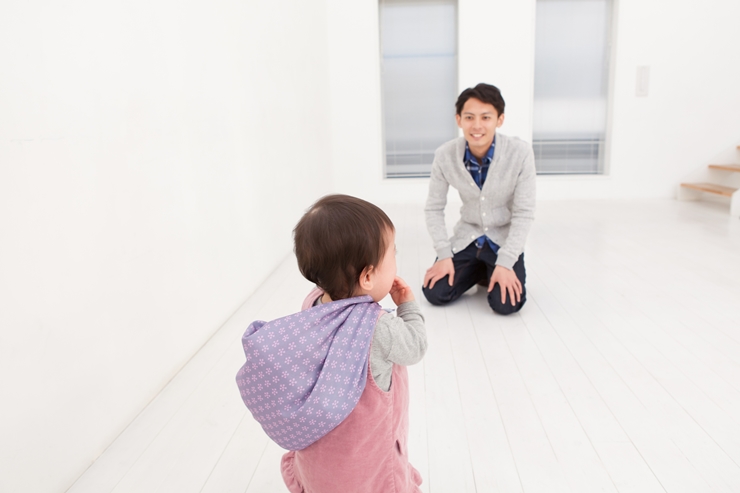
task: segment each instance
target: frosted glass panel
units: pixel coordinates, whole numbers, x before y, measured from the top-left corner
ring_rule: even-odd
[[[537,170],[539,174],[602,174],[607,115],[609,49],[612,2],[608,0],[537,0],[533,140]]]
[[[454,117],[454,105],[457,95],[456,25],[456,3],[448,1],[412,1],[380,0],[380,18],[382,65],[381,69],[386,161],[386,177],[397,177],[429,176],[435,148],[456,136],[457,132]]]

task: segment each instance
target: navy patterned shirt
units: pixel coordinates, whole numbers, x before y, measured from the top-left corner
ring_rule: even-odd
[[[495,135],[494,139],[486,155],[483,159],[483,164],[479,163],[478,159],[471,153],[467,141],[464,156],[464,163],[466,168],[477,185],[481,189],[485,182],[490,165],[492,161],[495,149]],[[476,244],[479,249],[483,247],[484,243],[487,243],[494,253],[497,253],[500,247],[485,235],[476,239]]]
[[[480,189],[483,185],[487,176],[488,170],[493,158],[495,147],[495,137],[484,159],[482,164],[478,162],[478,160],[470,151],[468,143],[466,141],[466,145],[464,159],[464,163],[466,168]]]

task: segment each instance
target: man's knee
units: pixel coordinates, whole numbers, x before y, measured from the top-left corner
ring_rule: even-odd
[[[522,308],[526,301],[526,295],[523,294],[519,302],[513,303],[508,294],[504,303],[501,302],[501,295],[499,290],[495,289],[488,296],[488,301],[489,305],[494,312],[503,315],[509,315],[519,311]]]
[[[427,300],[434,305],[443,305],[457,298],[454,295],[453,287],[448,284],[448,275],[443,278],[436,281],[433,288],[429,288],[425,286],[422,287],[422,292]]]

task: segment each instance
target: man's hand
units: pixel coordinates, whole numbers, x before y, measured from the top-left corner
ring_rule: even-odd
[[[521,301],[522,286],[514,271],[503,267],[499,265],[496,265],[492,274],[488,289],[489,294],[493,290],[496,283],[500,284],[501,296],[501,303],[505,304],[507,291],[513,306]]]
[[[390,292],[391,297],[394,303],[399,306],[403,303],[409,302],[415,299],[414,295],[411,289],[408,285],[404,280],[397,276],[396,276],[393,282]]]
[[[424,279],[423,286],[427,288],[427,283],[429,283],[428,289],[432,289],[436,282],[449,274],[448,284],[452,287],[454,280],[454,276],[455,272],[452,258],[447,258],[435,262],[426,272]]]

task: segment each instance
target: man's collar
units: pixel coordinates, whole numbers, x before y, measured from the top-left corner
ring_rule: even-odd
[[[484,160],[490,164],[492,162],[496,140],[496,135],[494,135],[494,138]],[[477,158],[474,157],[470,151],[468,142],[465,140],[465,145],[464,162],[468,162],[475,158],[477,163]]]

